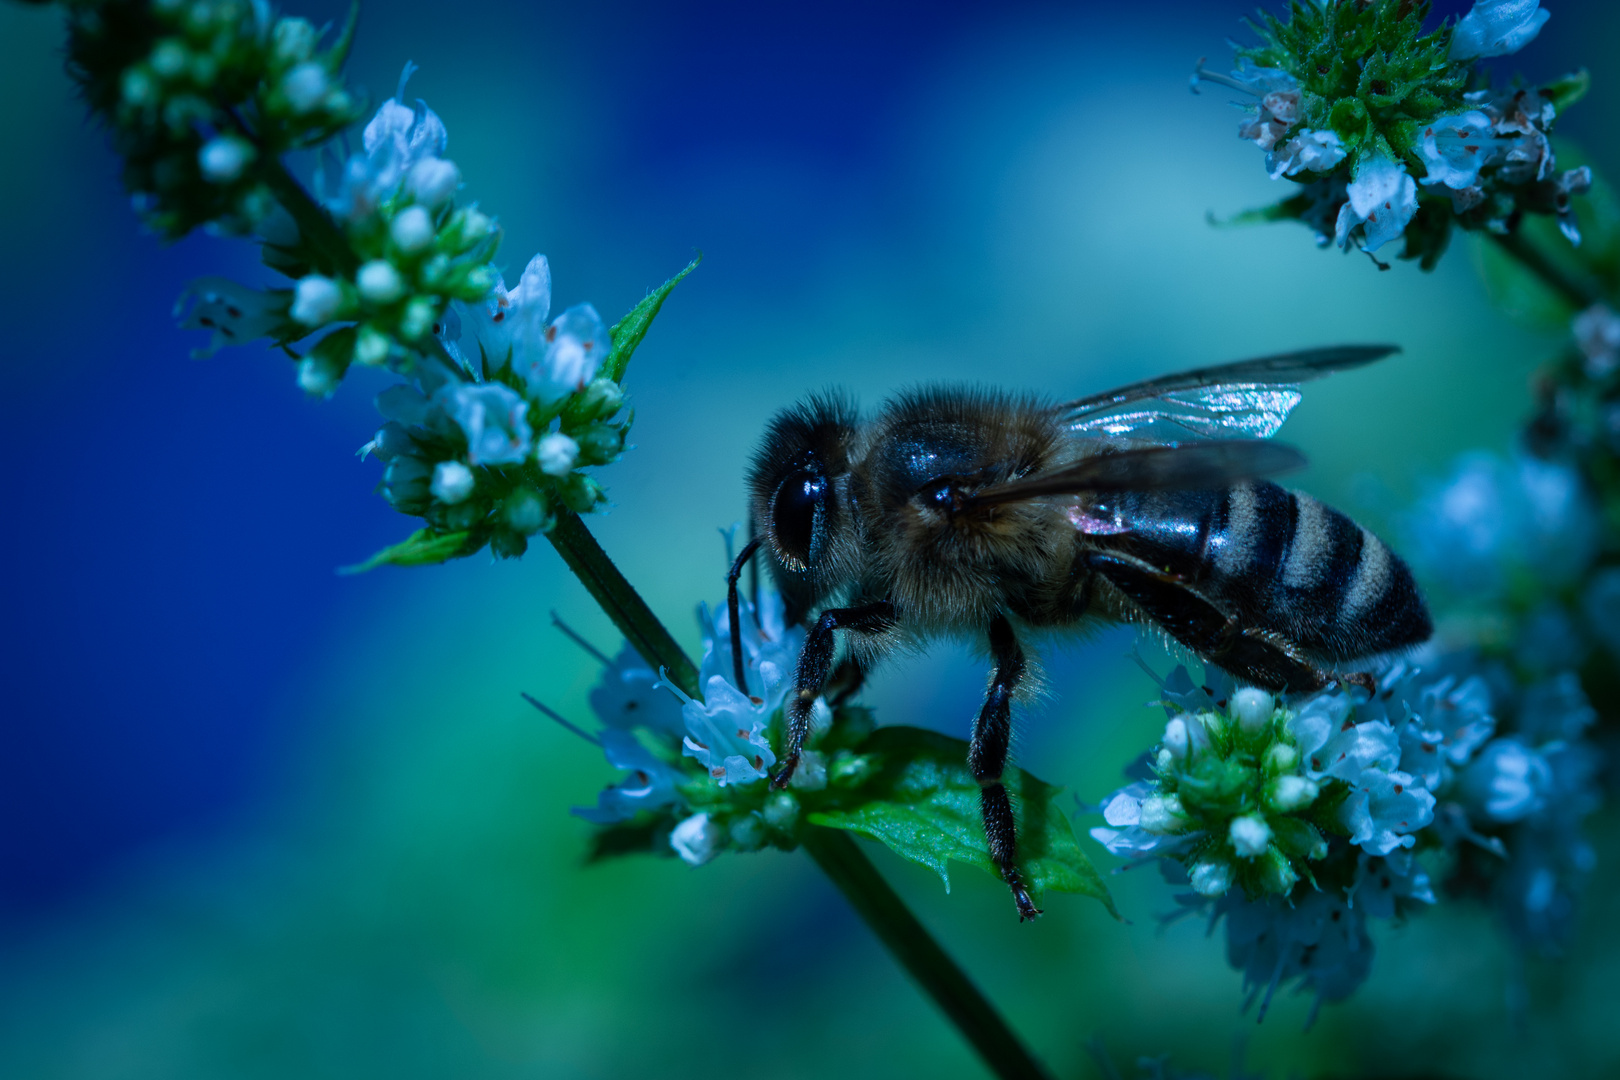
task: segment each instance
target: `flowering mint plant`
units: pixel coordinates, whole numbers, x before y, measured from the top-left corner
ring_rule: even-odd
[[[772,791],[767,782],[785,738],[782,706],[805,631],[785,625],[781,598],[767,591],[756,606],[744,599],[739,606],[745,688],[735,687],[729,616],[725,605],[698,609],[704,649],[699,678],[705,697],[696,700],[662,680],[627,647],[612,659],[590,649],[604,670],[590,701],[603,727],[594,737],[612,766],[628,774],[601,792],[596,806],[575,808],[574,813],[598,826],[592,847],[598,857],[642,851],[674,856],[700,866],[725,851],[791,850],[800,844],[806,825],[846,830],[881,841],[901,856],[935,870],[949,886],[949,863],[961,862],[1002,880],[983,840],[978,785],[967,768],[965,742],[907,726],[876,728],[872,711],[845,703],[816,702],[816,730],[787,789]],[[1067,817],[1056,804],[1063,792],[1018,769],[1012,788],[1019,804],[1021,867],[1034,894],[1052,890],[1092,896],[1113,909],[1107,889],[1076,841]]]
[[[1505,670],[1464,656],[1424,664],[1396,664],[1378,681],[1376,693],[1339,688],[1298,701],[1280,701],[1262,690],[1238,687],[1214,668],[1199,687],[1180,666],[1160,686],[1169,723],[1139,779],[1103,800],[1104,825],[1090,831],[1111,853],[1139,862],[1158,862],[1167,881],[1187,888],[1172,919],[1196,912],[1225,923],[1228,959],[1243,975],[1249,1005],[1258,999],[1262,1018],[1276,989],[1290,982],[1322,1003],[1343,1000],[1367,978],[1375,952],[1368,921],[1402,918],[1438,902],[1428,861],[1448,894],[1467,893],[1488,899],[1518,942],[1541,951],[1554,951],[1567,935],[1579,885],[1592,863],[1579,825],[1596,804],[1595,751],[1583,736],[1594,715],[1572,674],[1514,692]]]
[[[1433,267],[1445,249],[1453,226],[1509,234],[1525,214],[1552,214],[1571,243],[1581,242],[1571,197],[1589,189],[1593,178],[1587,166],[1560,170],[1549,137],[1557,113],[1584,95],[1588,80],[1584,71],[1537,87],[1492,88],[1478,60],[1514,53],[1532,40],[1549,17],[1536,0],[1479,0],[1461,20],[1424,30],[1431,5],[1404,0],[1326,0],[1322,4],[1291,2],[1286,18],[1263,13],[1253,27],[1262,43],[1237,49],[1237,68],[1227,75],[1198,68],[1192,87],[1208,82],[1239,91],[1246,114],[1238,135],[1265,150],[1268,173],[1297,182],[1299,190],[1268,209],[1243,216],[1247,220],[1297,219],[1314,230],[1319,245],[1376,252],[1396,239],[1405,239],[1399,256]]]
[[[264,3],[113,0],[72,9],[69,63],[125,156],[125,182],[147,222],[171,238],[200,226],[259,239],[266,264],[289,279],[286,286],[257,289],[214,277],[195,282],[181,300],[182,325],[211,332],[210,349],[264,338],[295,359],[297,383],[312,395],[329,396],[353,364],[385,368],[406,380],[377,398],[386,422],[360,452],[383,461],[382,494],[397,510],[424,520],[415,535],[360,564],[437,562],[489,548],[499,557],[521,556],[533,535],[550,531],[560,512],[586,513],[606,499],[600,483],[586,470],[618,460],[631,422],[622,383],[626,365],[670,290],[692,266],[657,290],[610,330],[590,304],[577,304],[552,317],[552,280],[546,257],[536,254],[510,290],[493,263],[501,233],[493,218],[460,198],[461,172],[449,157],[446,125],[425,103],[406,101],[407,66],[395,95],[376,108],[361,132],[360,150],[341,159],[330,154],[312,175],[313,195],[286,169],[284,154],[321,147],[363,113],[340,77],[355,19],[330,47],[305,19],[272,16]]]

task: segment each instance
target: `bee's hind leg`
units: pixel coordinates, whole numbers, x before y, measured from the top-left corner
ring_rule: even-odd
[[[850,608],[830,609],[823,612],[809,631],[796,668],[794,687],[786,702],[787,746],[782,766],[770,782],[772,789],[781,789],[788,784],[799,763],[803,744],[809,732],[814,703],[828,680],[836,650],[836,630],[878,633],[891,627],[896,617],[894,605],[886,600]]]
[[[981,814],[991,857],[1011,889],[1022,921],[1040,916],[1024,884],[1016,864],[1016,823],[1002,778],[1008,759],[1011,727],[1010,716],[1012,696],[1028,665],[1007,617],[998,614],[989,627],[990,646],[996,668],[984,705],[973,727],[969,753],[969,767],[981,790]]]

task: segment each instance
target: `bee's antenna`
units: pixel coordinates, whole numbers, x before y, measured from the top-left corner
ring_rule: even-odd
[[[753,557],[760,545],[760,539],[754,538],[746,544],[727,574],[728,593],[727,600],[734,675],[736,688],[743,694],[747,695],[742,647],[739,594],[737,584],[745,564]]]

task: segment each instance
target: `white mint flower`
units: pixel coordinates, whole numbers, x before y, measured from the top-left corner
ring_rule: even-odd
[[[1331,130],[1321,131],[1306,130],[1269,152],[1267,160],[1268,172],[1273,179],[1296,175],[1302,172],[1328,172],[1345,159],[1347,153],[1338,135]]]
[[[317,327],[324,325],[336,317],[343,304],[342,292],[338,283],[329,278],[319,275],[308,275],[297,282],[294,299],[289,312],[292,319],[306,326]]]
[[[1480,170],[1498,157],[1503,149],[1496,141],[1491,120],[1483,111],[1476,109],[1435,120],[1425,128],[1416,150],[1427,170],[1422,182],[1426,185],[1441,185],[1459,193],[1478,186]]]
[[[1371,854],[1386,855],[1398,848],[1411,848],[1416,842],[1415,833],[1432,822],[1436,800],[1434,794],[1421,786],[1417,779],[1404,772],[1368,770],[1362,774],[1338,812],[1340,823],[1350,831],[1349,842]]]
[[[747,597],[740,597],[741,635],[746,687],[739,688],[761,703],[768,715],[779,707],[789,688],[789,675],[794,669],[805,635],[804,628],[786,626],[783,599],[774,591],[763,591],[757,613]],[[700,682],[706,684],[710,678],[719,677],[729,682],[735,678],[728,606],[722,603],[699,608],[699,618],[703,644],[703,655],[700,667]]]
[[[1505,824],[1525,818],[1541,810],[1553,781],[1552,770],[1546,758],[1514,737],[1495,739],[1463,770],[1460,780],[1461,793],[1471,811],[1492,823]]]
[[[1365,911],[1350,907],[1344,899],[1324,891],[1306,890],[1291,903],[1273,896],[1251,902],[1237,889],[1215,901],[1211,921],[1226,916],[1228,962],[1244,972],[1244,988],[1251,1002],[1259,995],[1259,1018],[1263,1018],[1277,987],[1297,979],[1302,990],[1314,992],[1319,1002],[1343,1000],[1368,977],[1374,946],[1367,932]]]
[[[592,305],[586,303],[570,307],[541,332],[539,343],[530,336],[530,323],[526,320],[519,323],[514,342],[513,369],[523,377],[531,393],[542,402],[550,404],[581,390],[593,379],[608,350],[608,333],[600,317]]]
[[[579,447],[577,441],[562,432],[553,432],[542,437],[537,444],[537,457],[541,471],[549,475],[560,477],[565,476],[572,470],[578,457]]]
[[[468,444],[468,459],[475,464],[513,464],[523,461],[529,454],[532,443],[532,432],[526,420],[528,405],[516,392],[501,384],[458,384],[438,395],[446,411],[465,433]]]
[[[1540,0],[1476,0],[1472,9],[1455,25],[1448,55],[1454,60],[1466,60],[1502,56],[1516,52],[1535,38],[1550,17],[1550,13],[1540,9]]]
[[[420,112],[402,103],[403,87],[413,69],[408,64],[395,97],[383,102],[364,130],[362,140],[364,153],[351,156],[345,164],[339,193],[328,205],[338,216],[350,220],[363,216],[396,192],[419,164],[441,158],[447,144],[447,132],[441,120],[423,103],[419,101]]]
[[[1348,200],[1340,210],[1335,230],[1335,238],[1340,247],[1348,247],[1350,230],[1358,226],[1363,226],[1363,249],[1370,252],[1401,236],[1417,209],[1416,183],[1400,164],[1380,155],[1364,162],[1347,188]]]
[[[615,768],[630,771],[622,781],[601,791],[597,807],[573,807],[574,815],[597,824],[608,824],[633,818],[640,810],[651,810],[679,804],[682,800],[675,786],[685,779],[681,773],[652,754],[633,734],[625,730],[610,729],[599,732],[598,737],[608,762]],[[706,842],[704,858],[682,857],[697,865],[713,854],[713,838],[704,836],[703,826],[690,826],[683,839],[694,856]],[[676,831],[688,826],[684,821]]]
[[[683,820],[671,831],[670,845],[682,860],[693,866],[700,866],[711,860],[718,851],[722,839],[720,830],[707,813],[698,813]]]
[[[766,777],[769,769],[777,760],[764,734],[769,715],[721,677],[712,677],[705,686],[706,701],[688,700],[682,707],[687,730],[683,753],[698,760],[720,786],[752,782]]]
[[[257,156],[254,147],[246,140],[236,135],[218,135],[206,142],[199,150],[199,167],[205,179],[215,183],[228,183],[239,178],[246,167]]]
[[[207,277],[190,282],[176,307],[184,312],[179,325],[186,329],[207,329],[213,333],[205,355],[226,344],[237,344],[272,333],[287,314],[287,296],[285,292],[271,293],[249,288],[225,278]]]
[[[431,492],[437,499],[446,504],[456,504],[462,502],[473,492],[476,480],[473,473],[467,466],[457,461],[444,461],[437,464],[430,487]]]
[[[618,655],[604,667],[601,679],[590,695],[590,704],[597,715],[609,728],[626,729],[639,726],[665,736],[681,736],[686,730],[680,702],[663,687],[657,675],[630,645],[625,644]]]
[[[528,263],[516,288],[508,291],[500,274],[487,298],[479,303],[466,305],[467,326],[488,370],[499,370],[511,360],[515,366],[519,359],[519,350],[533,348],[537,355],[543,354],[543,336],[551,305],[551,278],[548,261],[544,255],[536,255]]]

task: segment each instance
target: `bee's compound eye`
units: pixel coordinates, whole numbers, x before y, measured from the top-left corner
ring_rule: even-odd
[[[827,479],[810,471],[800,470],[789,475],[778,488],[772,503],[772,533],[778,553],[793,564],[790,569],[803,569],[809,564],[817,521],[827,489]]]

